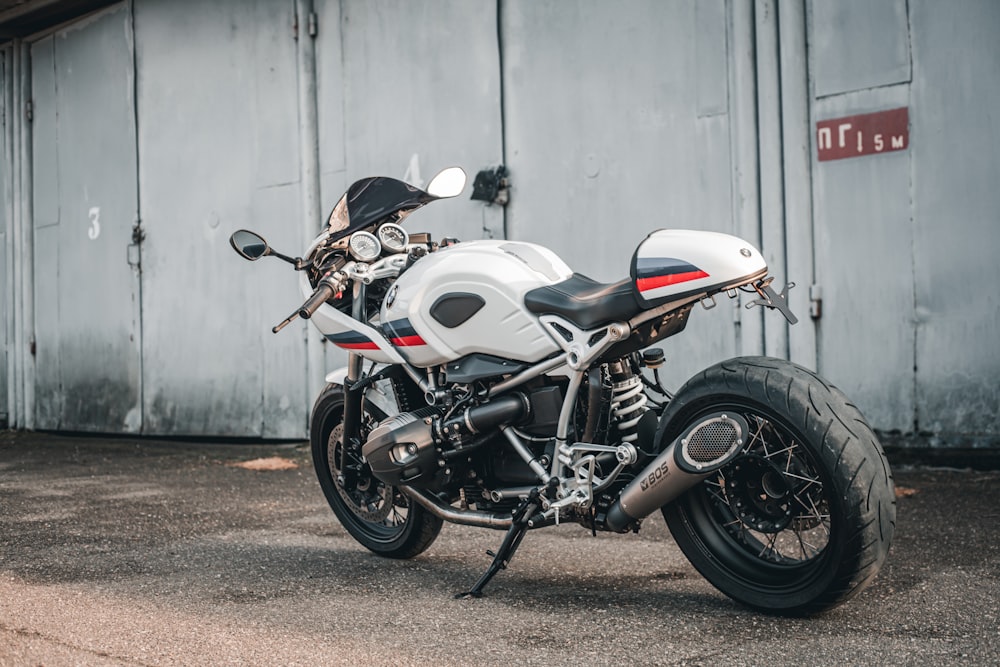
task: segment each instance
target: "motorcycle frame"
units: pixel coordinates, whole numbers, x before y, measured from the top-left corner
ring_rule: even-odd
[[[675,300],[642,312],[627,321],[612,322],[587,330],[581,329],[559,315],[542,315],[539,320],[563,351],[491,386],[487,398],[494,398],[542,375],[557,372],[566,367],[569,381],[561,407],[555,435],[555,451],[548,471],[534,457],[527,445],[509,425],[500,428],[508,444],[539,478],[538,489],[554,480],[562,489],[561,500],[546,508],[546,518],[558,522],[559,508],[576,503],[583,497],[588,498],[593,487],[607,487],[627,465],[621,464],[595,486],[591,470],[588,489],[569,488],[567,482],[578,479],[568,461],[576,460],[588,453],[614,450],[605,445],[582,443],[568,444],[570,425],[581,386],[589,370],[612,346],[628,339],[638,327],[652,320],[679,310],[698,300],[705,299],[705,294]],[[353,438],[360,444],[361,405],[365,388],[356,386],[361,377],[364,359],[359,353],[349,352],[348,366],[331,374],[328,379],[345,376],[345,401],[344,438]],[[500,529],[510,528],[511,520],[506,516],[456,509],[413,487],[403,486],[401,490],[440,518],[455,523]],[[433,395],[438,389],[433,368],[419,369],[404,362],[399,365],[424,392]],[[355,281],[352,317],[362,322],[365,286],[361,281]],[[500,494],[523,495],[525,488],[509,489],[495,489]],[[763,276],[755,276],[741,285],[754,282]],[[570,333],[569,340],[560,331]],[[724,288],[730,290],[740,285]]]

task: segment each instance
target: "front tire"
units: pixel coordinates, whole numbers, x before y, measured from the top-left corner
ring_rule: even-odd
[[[872,581],[887,556],[895,527],[895,494],[891,472],[879,442],[861,414],[835,387],[803,368],[786,361],[759,357],[734,359],[712,367],[691,379],[680,389],[663,414],[660,441],[668,443],[702,415],[722,410],[740,412],[751,428],[740,456],[661,510],[678,545],[698,571],[719,590],[738,601],[755,608],[779,614],[812,614],[837,606],[859,593]]]
[[[352,474],[345,475],[341,468],[343,437],[344,390],[340,385],[330,384],[318,397],[313,408],[310,429],[310,439],[314,466],[323,492],[332,509],[349,534],[362,545],[380,556],[402,559],[411,558],[421,553],[431,545],[441,530],[442,521],[414,503],[397,489],[376,479],[358,452],[348,452],[348,457],[357,470]],[[386,416],[366,413],[363,420],[363,429],[367,430],[373,422]]]

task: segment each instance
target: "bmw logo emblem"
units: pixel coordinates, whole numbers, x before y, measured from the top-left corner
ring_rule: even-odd
[[[752,253],[748,248],[743,248],[739,251],[741,255],[747,258],[751,257]]]
[[[388,293],[386,297],[386,307],[391,308],[395,300],[398,290],[398,285],[393,285]]]

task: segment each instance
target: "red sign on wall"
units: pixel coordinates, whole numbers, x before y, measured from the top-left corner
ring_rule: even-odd
[[[879,153],[905,150],[909,146],[908,124],[908,107],[821,121],[817,122],[817,141],[819,161],[833,160]]]

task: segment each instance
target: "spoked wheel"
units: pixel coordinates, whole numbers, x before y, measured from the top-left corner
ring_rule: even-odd
[[[317,400],[313,410],[310,433],[313,460],[319,481],[329,504],[344,527],[359,543],[379,555],[394,558],[410,558],[424,551],[436,539],[443,522],[412,502],[397,489],[376,479],[358,451],[344,450],[343,425],[344,395],[340,385],[329,385]],[[366,428],[370,427],[377,417],[365,414]]]
[[[678,393],[663,415],[667,430],[680,429],[705,414],[722,410],[741,414],[750,428],[738,457],[662,510],[672,533],[689,560],[716,588],[747,605],[773,612],[803,614],[819,612],[848,600],[871,582],[887,555],[895,524],[895,496],[891,474],[880,445],[858,410],[836,389],[795,364],[774,359],[744,358],[718,364],[692,379]],[[677,435],[667,432],[664,441]]]

